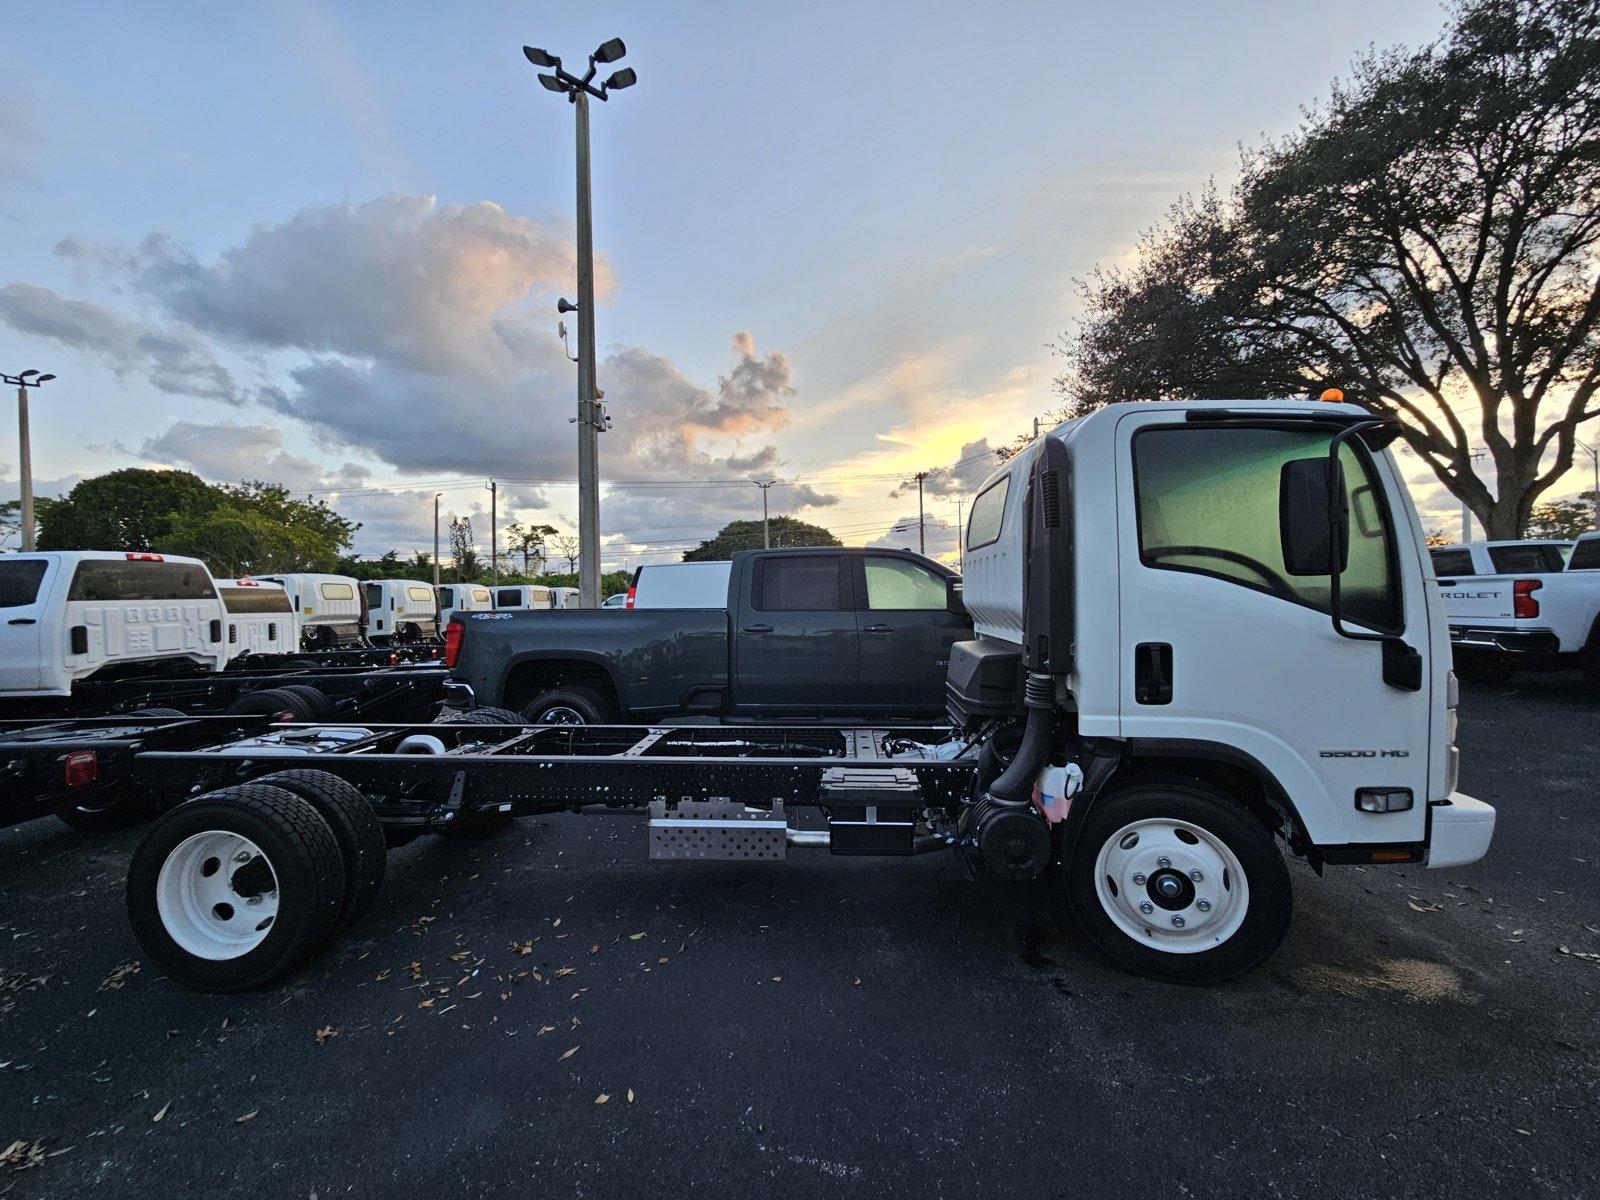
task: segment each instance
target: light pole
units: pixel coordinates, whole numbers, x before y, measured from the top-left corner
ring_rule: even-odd
[[[440,584],[440,499],[443,493],[435,493],[433,505],[434,509],[433,520],[433,583],[436,589]]]
[[[35,549],[34,503],[31,466],[31,448],[27,394],[27,387],[37,387],[56,378],[53,374],[42,374],[36,370],[27,370],[16,376],[0,375],[0,381],[17,387],[18,406],[20,499],[20,550],[28,553]]]
[[[1593,514],[1593,528],[1600,531],[1600,447],[1595,446],[1575,439],[1576,445],[1590,455],[1594,469],[1594,489],[1591,495]]]
[[[763,515],[762,521],[763,529],[763,542],[764,548],[770,548],[770,540],[768,510],[768,490],[778,481],[772,480],[764,482],[754,480],[750,481],[762,491]]]
[[[575,109],[578,300],[576,306],[562,298],[557,307],[559,313],[576,312],[578,323],[578,459],[579,543],[579,607],[594,608],[599,606],[598,433],[608,426],[596,384],[591,190],[590,185],[589,97],[606,102],[609,92],[633,86],[638,78],[630,67],[615,72],[597,86],[593,84],[598,64],[610,64],[623,58],[627,50],[619,37],[603,43],[588,59],[588,69],[581,78],[562,70],[560,59],[539,48],[524,46],[523,51],[530,64],[553,72],[537,76],[548,91],[564,94]]]

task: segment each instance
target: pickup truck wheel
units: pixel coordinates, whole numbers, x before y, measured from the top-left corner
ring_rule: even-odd
[[[1099,948],[1116,963],[1138,974],[1175,983],[1201,985],[1222,982],[1254,969],[1274,952],[1287,932],[1292,908],[1292,891],[1286,866],[1270,832],[1226,794],[1196,781],[1134,785],[1099,800],[1088,815],[1065,861],[1067,898],[1081,925]]]
[[[354,785],[326,771],[303,769],[278,772],[261,778],[255,782],[281,788],[310,803],[327,822],[338,842],[345,869],[345,884],[339,913],[329,936],[335,936],[351,926],[370,909],[383,883],[386,868],[387,846],[383,826],[371,804]]]
[[[1456,655],[1453,662],[1453,669],[1460,680],[1480,684],[1504,683],[1517,673],[1517,666],[1503,655],[1466,653]]]
[[[249,784],[213,792],[172,809],[152,827],[132,857],[127,880],[127,909],[135,937],[156,966],[179,984],[206,992],[238,992],[259,986],[284,973],[319,944],[338,917],[344,886],[344,868],[335,834],[311,804],[292,793],[270,785]]]
[[[536,725],[568,725],[611,724],[617,719],[612,703],[591,689],[579,686],[563,686],[542,693],[523,709],[524,716]]]

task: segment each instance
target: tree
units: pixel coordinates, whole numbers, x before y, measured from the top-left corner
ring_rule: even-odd
[[[189,472],[128,468],[81,481],[65,497],[35,513],[40,523],[38,543],[41,550],[67,550],[80,549],[150,551],[171,534],[176,514],[201,515],[221,500],[221,491]]]
[[[450,519],[448,534],[450,550],[452,556],[455,582],[475,582],[483,569],[475,548],[470,518],[464,516]]]
[[[21,544],[21,500],[17,499],[0,503],[0,544],[4,544],[14,538]],[[51,507],[62,502],[59,498],[35,497],[34,506],[34,530],[36,538],[45,512]]]
[[[737,551],[763,548],[763,522],[759,520],[743,520],[729,523],[714,537],[703,542],[697,547],[684,553],[683,562],[694,562],[727,560]],[[841,542],[828,530],[784,515],[769,520],[772,547],[841,546]]]
[[[216,576],[227,576],[308,571],[321,572],[332,571],[339,565],[339,547],[330,541],[328,535],[301,522],[284,522],[265,512],[229,500],[202,511],[175,513],[170,533],[156,540],[154,549],[166,553],[186,555],[202,559]]]
[[[559,530],[548,524],[530,524],[525,526],[513,520],[506,528],[508,552],[521,553],[524,575],[532,572],[531,560],[544,558],[543,548],[547,539],[557,536]]]
[[[581,540],[575,535],[562,535],[554,538],[554,544],[560,557],[566,560],[569,573],[576,573],[581,555]]]
[[[1567,540],[1574,539],[1594,528],[1594,508],[1592,499],[1581,498],[1560,500],[1536,506],[1526,528],[1527,537]],[[1584,493],[1589,498],[1593,493]]]
[[[1451,545],[1455,543],[1455,539],[1442,529],[1437,528],[1426,531],[1425,542],[1427,546],[1431,547]]]
[[[1515,538],[1526,525],[1539,497],[1572,466],[1576,429],[1600,413],[1600,54],[1593,0],[1461,0],[1443,37],[1420,50],[1368,54],[1291,135],[1244,153],[1240,178],[1225,198],[1212,189],[1182,201],[1142,241],[1136,266],[1101,269],[1081,284],[1087,312],[1058,347],[1069,363],[1057,386],[1079,411],[1114,400],[1314,395],[1329,384],[1399,420],[1405,442],[1478,517],[1492,538]],[[1480,444],[1488,449],[1497,479],[1493,492],[1472,470],[1472,454]]]

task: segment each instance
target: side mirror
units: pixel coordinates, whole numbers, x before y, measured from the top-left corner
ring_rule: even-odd
[[[1348,519],[1344,504],[1344,481],[1342,468],[1336,459],[1321,456],[1285,462],[1281,470],[1279,506],[1281,549],[1286,572],[1292,576],[1329,576],[1342,573],[1348,561]]]
[[[964,602],[963,581],[960,576],[953,576],[946,579],[946,608],[950,613],[963,616],[967,615],[967,609]]]

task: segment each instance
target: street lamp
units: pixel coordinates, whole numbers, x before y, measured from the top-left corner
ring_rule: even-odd
[[[563,299],[558,306],[558,313],[575,313],[578,324],[578,428],[579,580],[579,605],[585,608],[597,608],[600,601],[600,546],[598,510],[598,435],[608,424],[596,385],[592,226],[588,102],[591,97],[606,102],[609,92],[634,86],[638,75],[630,68],[618,70],[596,85],[597,66],[622,60],[627,50],[620,37],[603,42],[589,57],[587,71],[580,77],[563,70],[560,58],[540,48],[523,46],[523,54],[534,67],[543,69],[537,79],[546,90],[565,95],[575,109],[578,299],[575,305]]]
[[[16,376],[0,375],[0,381],[17,387],[18,402],[20,498],[20,549],[27,553],[35,549],[34,506],[31,465],[31,450],[27,396],[27,387],[36,388],[57,377],[48,373],[42,374],[36,370],[27,370]]]

